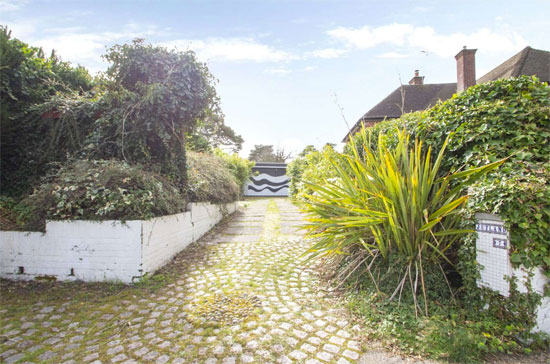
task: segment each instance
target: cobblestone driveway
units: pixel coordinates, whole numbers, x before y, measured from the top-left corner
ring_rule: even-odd
[[[225,226],[187,249],[157,275],[134,287],[108,284],[2,283],[2,291],[0,358],[5,363],[23,362],[46,363],[251,363],[341,363],[356,362],[360,356],[360,345],[343,313],[334,308],[325,300],[313,273],[301,256],[307,246],[295,228],[302,220],[296,208],[286,199],[250,200],[247,207],[235,214]]]

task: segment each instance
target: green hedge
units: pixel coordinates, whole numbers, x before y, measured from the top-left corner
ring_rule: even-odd
[[[19,213],[21,229],[26,230],[43,230],[46,219],[53,220],[75,219],[80,220],[107,220],[111,219],[122,220],[147,219],[152,217],[173,214],[185,211],[187,200],[178,188],[159,175],[144,170],[136,166],[131,166],[123,162],[112,160],[103,160],[95,161],[77,160],[59,169],[55,175],[36,189],[34,193],[22,200],[13,210]]]
[[[471,199],[468,205],[471,209],[499,214],[505,221],[511,233],[511,259],[514,264],[542,267],[550,275],[550,191],[550,142],[550,87],[534,78],[524,76],[519,78],[495,81],[471,87],[464,92],[423,112],[408,114],[399,119],[387,120],[372,127],[373,134],[382,134],[389,145],[396,142],[396,131],[404,127],[413,135],[438,151],[449,134],[454,133],[449,142],[446,157],[442,164],[442,172],[446,173],[462,168],[477,166],[508,157],[508,161],[494,174],[470,190]],[[371,144],[376,142],[376,138],[372,138]]]
[[[187,156],[188,170],[188,192],[190,200],[194,202],[226,203],[235,201],[239,199],[241,190],[235,178],[222,158],[212,154],[193,152],[189,151]]]
[[[146,170],[141,167],[114,160],[100,160],[96,161],[76,160],[61,168],[48,178],[31,194],[18,203],[12,199],[4,198],[0,200],[1,224],[3,229],[34,230],[44,230],[46,220],[124,220],[143,219],[179,213],[185,211],[187,202],[201,202],[224,203],[235,201],[240,197],[240,187],[223,158],[210,154],[189,152],[188,161],[188,170],[189,176],[187,196],[176,186],[167,179],[158,174]]]

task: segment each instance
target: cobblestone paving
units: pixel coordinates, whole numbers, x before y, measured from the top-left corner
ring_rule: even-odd
[[[35,282],[25,283],[0,281],[0,363],[63,363],[67,364],[134,363],[195,363],[218,364],[249,363],[303,363],[307,364],[384,363],[398,364],[411,363],[435,363],[393,356],[377,346],[362,347],[357,336],[362,330],[349,322],[345,311],[335,308],[334,301],[326,299],[333,295],[323,288],[310,264],[300,256],[309,247],[297,230],[302,218],[296,208],[286,199],[247,201],[248,206],[235,214],[225,226],[189,247],[158,273],[138,285]],[[505,357],[494,363],[542,363],[540,357],[526,359]]]
[[[296,208],[286,199],[248,201],[248,207],[237,213],[224,228],[188,248],[164,270],[139,286],[41,283],[47,288],[33,286],[16,289],[13,283],[3,283],[0,316],[0,361],[7,363],[25,362],[42,363],[216,363],[353,363],[359,359],[361,350],[355,331],[342,312],[332,307],[317,290],[319,285],[312,270],[300,255],[308,248],[297,230],[301,217]]]

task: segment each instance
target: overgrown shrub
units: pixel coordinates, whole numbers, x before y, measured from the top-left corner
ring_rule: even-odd
[[[212,154],[192,152],[188,152],[188,192],[190,200],[194,202],[228,203],[238,200],[240,195],[240,189],[235,178],[228,168],[225,162],[222,158]]]
[[[466,167],[473,167],[504,158],[510,158],[497,173],[486,180],[471,191],[473,195],[483,195],[484,199],[481,205],[471,207],[499,213],[511,232],[511,258],[513,263],[528,266],[540,266],[550,275],[550,237],[548,233],[550,225],[550,182],[547,172],[550,166],[550,87],[534,78],[524,76],[514,79],[504,79],[470,87],[464,92],[423,112],[408,114],[399,119],[384,121],[370,128],[374,134],[381,134],[388,145],[395,145],[398,131],[404,126],[410,133],[438,151],[449,134],[455,133],[449,141],[447,156],[441,166],[441,175]],[[360,134],[356,138],[358,143],[364,142]],[[375,148],[377,137],[370,141]]]
[[[214,154],[224,160],[227,167],[234,177],[242,192],[244,186],[248,181],[252,173],[252,168],[256,163],[240,157],[237,153],[229,154],[224,152],[220,149],[215,149]]]
[[[353,246],[363,250],[363,259],[357,262],[357,267],[364,263],[375,285],[380,286],[380,280],[373,267],[379,259],[386,261],[393,259],[393,264],[400,273],[394,284],[389,300],[400,297],[405,286],[410,286],[416,309],[418,291],[422,292],[424,304],[421,309],[428,316],[427,283],[424,274],[427,266],[439,267],[443,273],[442,262],[452,263],[448,256],[450,249],[467,230],[460,229],[460,216],[457,211],[466,201],[465,188],[499,166],[503,161],[493,163],[459,172],[440,178],[438,172],[444,157],[446,141],[436,157],[432,157],[431,148],[425,149],[421,141],[410,142],[407,132],[402,130],[398,135],[398,145],[390,150],[385,144],[381,136],[376,150],[372,150],[369,143],[351,146],[355,150],[353,156],[335,154],[328,159],[336,171],[336,179],[320,185],[307,183],[315,194],[308,196],[304,207],[310,215],[306,226],[310,231],[309,235],[318,241],[310,250],[314,255],[341,254]],[[364,140],[370,140],[370,133],[363,128]],[[439,280],[447,280],[443,274]]]
[[[80,130],[74,130],[82,125],[71,125],[72,129],[65,129],[58,125],[52,125],[47,115],[53,115],[51,108],[36,107],[61,93],[78,95],[89,91],[93,86],[93,81],[87,70],[82,67],[73,67],[69,62],[64,62],[53,53],[47,58],[41,48],[31,46],[13,37],[6,27],[0,25],[0,141],[2,148],[0,163],[0,183],[3,195],[17,196],[31,192],[33,183],[38,182],[38,178],[46,172],[50,162],[65,160],[67,152],[73,152],[68,148],[75,139],[70,139],[75,133],[82,137]],[[85,129],[89,126],[83,122],[82,128]],[[53,133],[61,138],[52,138]]]
[[[289,163],[287,167],[287,174],[290,178],[290,184],[289,193],[291,198],[296,202],[301,203],[307,200],[309,195],[314,192],[309,183],[321,185],[329,181],[336,176],[336,171],[329,158],[336,153],[331,145],[328,144],[323,147],[322,151],[318,151],[313,148],[307,149],[296,158]]]
[[[101,160],[95,161],[77,160],[61,168],[32,194],[21,201],[16,208],[21,214],[20,220],[24,222],[23,230],[43,230],[45,219],[52,220],[106,220],[113,219],[120,220],[147,219],[152,217],[173,214],[185,211],[187,201],[178,188],[165,179],[158,175],[144,170],[136,166],[131,166],[123,162],[112,160]]]

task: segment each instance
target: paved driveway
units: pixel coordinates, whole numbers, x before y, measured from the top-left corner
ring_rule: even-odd
[[[139,285],[30,282],[20,283],[0,281],[0,363],[206,363],[212,364],[249,363],[409,363],[415,361],[390,355],[378,347],[362,348],[358,338],[361,328],[350,323],[344,309],[338,308],[337,301],[318,279],[310,264],[300,256],[309,247],[296,227],[303,221],[300,213],[286,198],[252,200],[213,233],[187,248],[162,270]],[[539,363],[541,357],[521,358],[504,357],[494,363]]]
[[[336,309],[326,300],[312,271],[300,256],[308,247],[295,228],[301,221],[301,215],[287,199],[250,200],[225,226],[187,249],[162,271],[136,287],[108,284],[11,283],[4,281],[1,288],[0,358],[3,362],[92,363],[250,363],[342,363],[355,362],[360,356],[360,345],[343,312]]]

